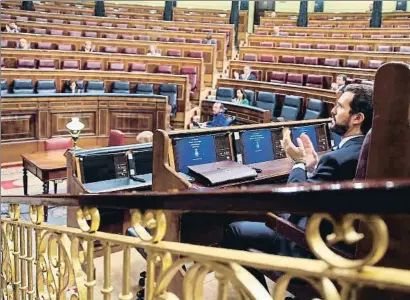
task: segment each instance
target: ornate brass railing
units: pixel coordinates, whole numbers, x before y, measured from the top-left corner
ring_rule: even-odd
[[[389,236],[387,227],[379,213],[410,213],[410,207],[407,202],[410,189],[410,181],[390,181],[381,183],[365,183],[322,185],[263,187],[202,193],[150,193],[138,195],[109,195],[2,197],[2,203],[9,203],[9,218],[1,218],[1,241],[2,245],[1,266],[1,299],[66,299],[67,290],[75,288],[77,292],[71,299],[113,299],[111,248],[118,245],[122,245],[122,289],[118,299],[134,299],[131,290],[131,267],[130,254],[132,248],[143,248],[147,254],[147,273],[145,299],[202,299],[204,279],[208,272],[215,271],[218,282],[218,299],[228,299],[228,283],[232,284],[241,299],[284,299],[290,278],[302,278],[314,286],[324,299],[356,299],[356,293],[362,286],[374,286],[379,288],[410,292],[410,271],[374,266],[387,251]],[[285,257],[163,241],[167,225],[164,209],[169,210],[252,212],[280,211],[314,213],[310,219],[307,228],[307,240],[317,260]],[[359,220],[367,225],[372,235],[372,246],[367,255],[359,259],[351,260],[342,257],[330,250],[320,235],[319,226],[323,219],[329,219],[334,225],[334,233],[326,237],[330,244],[338,242],[355,243],[362,239],[363,235],[355,230],[354,221]],[[140,238],[136,238],[99,232],[100,215],[97,207],[111,207],[131,209],[132,223]],[[80,229],[44,224],[44,207],[46,205],[81,206],[76,215]],[[250,266],[260,269],[280,271],[285,274],[277,281],[271,296],[253,276],[241,266]],[[103,273],[100,291],[96,290],[94,247],[96,240],[103,245]],[[29,204],[31,222],[20,219],[20,204]],[[388,205],[373,200],[375,194],[389,201]],[[180,292],[171,287],[171,280],[179,286]],[[183,270],[182,265],[191,265]]]

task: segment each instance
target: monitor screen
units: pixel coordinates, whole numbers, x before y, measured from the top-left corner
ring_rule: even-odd
[[[176,168],[177,171],[187,174],[189,170],[188,166],[198,165],[215,162],[217,161],[216,147],[214,135],[206,135],[202,136],[188,137],[182,138],[178,138],[174,139],[174,152]]]
[[[275,159],[275,155],[273,146],[272,131],[268,129],[262,130],[252,130],[246,131],[241,133],[241,143],[243,159],[243,164],[250,164],[268,161],[271,161]]]
[[[293,142],[296,146],[298,145],[297,140],[301,135],[303,133],[307,135],[310,139],[312,143],[314,148],[317,152],[319,151],[318,146],[317,132],[316,125],[308,125],[310,126],[295,127],[291,128],[291,130]]]
[[[153,173],[153,153],[152,148],[148,149],[142,149],[137,151],[133,151],[133,157],[135,165],[135,174],[137,175]]]
[[[116,179],[116,169],[114,161],[114,155],[110,154],[103,155],[88,156],[82,157],[83,177],[83,183],[88,183],[107,180]]]

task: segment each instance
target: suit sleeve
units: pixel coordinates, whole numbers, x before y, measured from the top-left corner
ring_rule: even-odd
[[[312,177],[308,178],[305,170],[298,168],[293,169],[290,174],[288,178],[288,183],[292,183],[315,182],[322,182],[331,181],[336,178],[336,172],[340,167],[338,162],[333,156],[329,155],[324,155],[320,160],[317,167],[313,173]]]

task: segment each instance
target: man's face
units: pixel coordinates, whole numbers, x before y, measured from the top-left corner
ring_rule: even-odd
[[[215,103],[213,106],[213,114],[216,115],[220,113],[221,111],[221,103]]]
[[[343,86],[345,83],[342,76],[338,76],[336,82],[338,86]]]
[[[86,42],[85,45],[85,49],[87,50],[91,50],[92,46],[90,42]]]
[[[337,101],[335,106],[331,112],[332,122],[330,128],[333,132],[343,136],[347,132],[348,132],[352,125],[352,120],[353,116],[350,113],[351,108],[350,105],[353,99],[354,95],[352,92],[344,92],[341,96]]]
[[[279,27],[274,27],[274,34],[277,34],[275,35],[279,34]]]
[[[11,23],[9,27],[12,29],[16,29],[17,27],[18,26],[14,23]]]
[[[250,73],[250,68],[246,66],[244,68],[244,73],[245,75],[249,75]]]
[[[19,43],[21,48],[23,48],[23,49],[27,47],[27,43],[26,40],[22,39],[19,41]]]

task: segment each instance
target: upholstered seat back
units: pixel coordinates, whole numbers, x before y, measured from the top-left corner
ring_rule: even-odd
[[[111,129],[110,131],[108,145],[109,147],[116,146],[121,146],[125,144],[125,134],[119,130],[115,130]]]
[[[57,92],[56,87],[55,80],[38,80],[36,86],[37,84],[37,93],[40,94],[48,94],[55,93]]]
[[[114,93],[120,93],[129,94],[130,92],[130,83],[127,81],[114,81],[113,83],[111,92]]]
[[[324,84],[324,77],[321,75],[317,75],[309,74],[307,77],[306,86],[319,88],[323,88]]]
[[[276,95],[275,93],[267,92],[259,92],[258,95],[256,103],[256,107],[272,111],[271,112],[271,118],[273,121],[274,117],[274,113],[276,108],[277,103],[276,99]]]
[[[34,93],[33,82],[31,79],[17,79],[13,80],[13,93],[16,94],[32,94]]]
[[[154,88],[153,84],[147,84],[139,83],[141,84],[137,84],[135,93],[138,94],[154,94]]]
[[[280,118],[281,117],[287,121],[294,121],[299,119],[300,117],[302,106],[302,98],[298,96],[291,96],[287,95],[285,98],[281,112]]]
[[[326,107],[323,101],[316,99],[309,99],[309,100],[304,117],[304,120],[315,119],[321,118],[325,117],[326,111],[325,112]]]
[[[146,64],[135,63],[131,63],[129,72],[146,72]]]
[[[1,94],[2,96],[8,94],[8,90],[7,83],[5,79],[2,79],[1,82]]]
[[[270,82],[285,84],[287,79],[287,73],[285,72],[272,72],[269,77],[270,78]]]
[[[68,137],[67,138],[59,137],[60,138],[55,138],[49,139],[45,141],[45,151],[62,150],[68,149],[68,148],[72,147],[72,139]]]
[[[161,65],[157,67],[156,72],[157,73],[168,74],[172,74],[172,66],[162,65]]]
[[[246,97],[246,98],[249,102],[250,105],[255,105],[255,92],[252,90],[244,90]]]
[[[161,84],[158,91],[159,95],[168,96],[168,102],[171,106],[171,117],[175,117],[176,116],[177,108],[177,90],[178,92],[177,85],[175,84]]]
[[[216,98],[216,100],[226,101],[231,102],[235,97],[234,89],[233,88],[229,88],[221,87],[217,89]]]
[[[38,68],[41,69],[50,69],[48,70],[56,69],[55,63],[53,59],[40,59],[39,61]]]
[[[371,133],[372,129],[370,129],[366,135],[363,143],[362,146],[358,161],[358,166],[357,164],[355,179],[364,179],[366,178],[368,159],[371,142]]]
[[[100,94],[105,92],[104,86],[104,82],[102,81],[88,81],[87,84],[86,89],[86,93],[96,93]]]
[[[182,75],[186,75],[189,77],[189,81],[191,86],[191,91],[193,91],[197,89],[197,69],[198,68],[194,67],[183,66],[180,71],[181,76]]]

